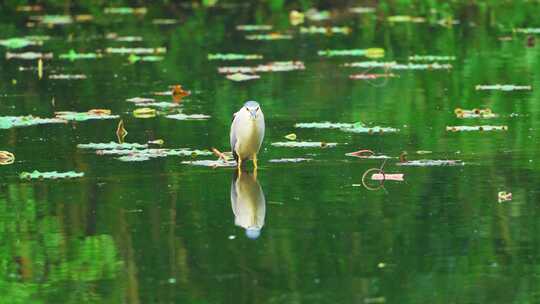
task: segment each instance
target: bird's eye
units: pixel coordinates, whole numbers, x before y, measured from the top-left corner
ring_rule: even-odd
[[[257,107],[256,110],[257,112],[259,109],[259,107]]]

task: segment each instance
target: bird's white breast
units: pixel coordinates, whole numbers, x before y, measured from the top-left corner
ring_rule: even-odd
[[[235,120],[238,119],[238,123],[237,126],[239,126],[236,130],[236,136],[237,140],[235,150],[238,155],[243,159],[252,158],[254,154],[258,153],[264,137],[264,117],[262,112],[258,113],[257,118],[251,120],[249,112],[240,110],[236,115]]]

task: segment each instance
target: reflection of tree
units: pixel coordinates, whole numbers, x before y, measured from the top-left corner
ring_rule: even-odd
[[[100,283],[111,281],[116,278],[121,263],[118,259],[116,246],[111,236],[107,235],[87,236],[81,239],[68,237],[62,226],[58,216],[48,214],[44,201],[36,201],[32,188],[27,185],[9,186],[4,197],[0,198],[0,233],[2,237],[0,244],[0,291],[3,303],[39,303],[39,299],[49,299],[64,303],[89,302],[101,303],[107,293],[100,291]]]

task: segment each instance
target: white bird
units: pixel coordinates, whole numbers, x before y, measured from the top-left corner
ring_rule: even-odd
[[[265,127],[264,115],[258,103],[254,101],[247,101],[241,109],[233,115],[234,116],[230,131],[230,142],[233,155],[240,170],[243,160],[253,159],[254,168],[257,169],[257,155],[260,149],[264,137]]]
[[[265,197],[262,189],[256,178],[256,175],[246,172],[243,174],[237,174],[235,171],[231,185],[230,193],[231,205],[235,218],[235,225],[239,226],[245,229],[246,236],[251,239],[255,239],[259,237],[261,229],[264,225],[266,209],[265,211],[266,204]]]

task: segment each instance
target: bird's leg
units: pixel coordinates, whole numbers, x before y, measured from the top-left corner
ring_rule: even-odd
[[[257,170],[258,166],[257,165],[257,154],[254,154],[253,157],[254,170]]]
[[[241,174],[242,159],[239,157],[238,156],[237,162],[238,176],[242,175]]]

